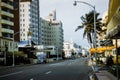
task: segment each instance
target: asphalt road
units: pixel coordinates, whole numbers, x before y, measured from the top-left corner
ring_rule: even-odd
[[[34,65],[21,67],[17,67],[4,69],[0,69],[0,80],[88,80],[88,73],[91,69],[91,68],[87,66],[86,59],[84,58],[78,58],[80,59],[68,60],[67,60],[55,63],[44,64]]]

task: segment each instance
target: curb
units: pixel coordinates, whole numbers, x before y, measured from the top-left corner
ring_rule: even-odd
[[[34,64],[25,64],[12,66],[13,65],[9,66],[0,66],[0,70],[5,69],[18,67],[30,66],[35,65],[41,65],[36,63]],[[57,60],[59,61],[48,62],[45,64],[55,63],[65,61],[63,60]]]

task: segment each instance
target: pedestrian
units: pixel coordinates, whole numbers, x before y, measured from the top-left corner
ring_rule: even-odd
[[[109,61],[108,63],[109,56],[107,56],[106,59],[106,65],[108,68],[109,65]]]
[[[112,55],[110,55],[109,60],[109,66],[111,66],[115,63],[113,63]]]
[[[107,55],[106,62],[106,66],[109,67],[113,65],[113,62],[112,55],[108,56]]]

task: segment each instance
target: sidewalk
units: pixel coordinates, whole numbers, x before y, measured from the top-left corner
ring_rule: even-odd
[[[98,80],[117,80],[117,77],[112,74],[113,73],[108,72],[108,69],[106,67],[99,65],[99,67],[97,67],[97,71],[94,73],[97,79]],[[88,66],[94,67],[92,66],[94,62],[90,61],[88,61]],[[91,80],[97,80],[95,78]]]
[[[97,78],[97,80],[117,80],[117,77],[113,75],[113,74],[108,71],[109,69],[105,66],[103,66],[99,65],[98,69],[95,73],[95,74]]]
[[[98,80],[117,80],[117,78],[112,74],[105,70],[101,70],[103,71],[99,71],[95,73],[96,76]]]

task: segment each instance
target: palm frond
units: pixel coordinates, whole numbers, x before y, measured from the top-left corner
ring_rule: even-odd
[[[92,34],[94,31],[94,11],[93,10],[91,11],[90,12],[85,14],[85,15],[80,17],[80,18],[82,21],[82,25],[77,27],[78,28],[74,31],[80,30],[78,29],[84,28],[83,37],[83,38],[87,37],[88,42],[91,43],[92,43]],[[96,12],[95,16],[96,20],[96,32],[99,34],[102,29],[101,27],[102,25],[101,20],[103,19],[97,17],[100,15],[100,14]]]
[[[89,32],[87,35],[87,39],[89,43],[93,43],[92,42],[91,34]]]
[[[84,27],[85,26],[78,26],[75,30],[75,32]]]
[[[86,22],[86,18],[83,16],[80,17],[81,20],[83,20],[81,21],[85,23]]]
[[[84,29],[83,37],[84,39],[87,33],[86,29],[85,31]]]

